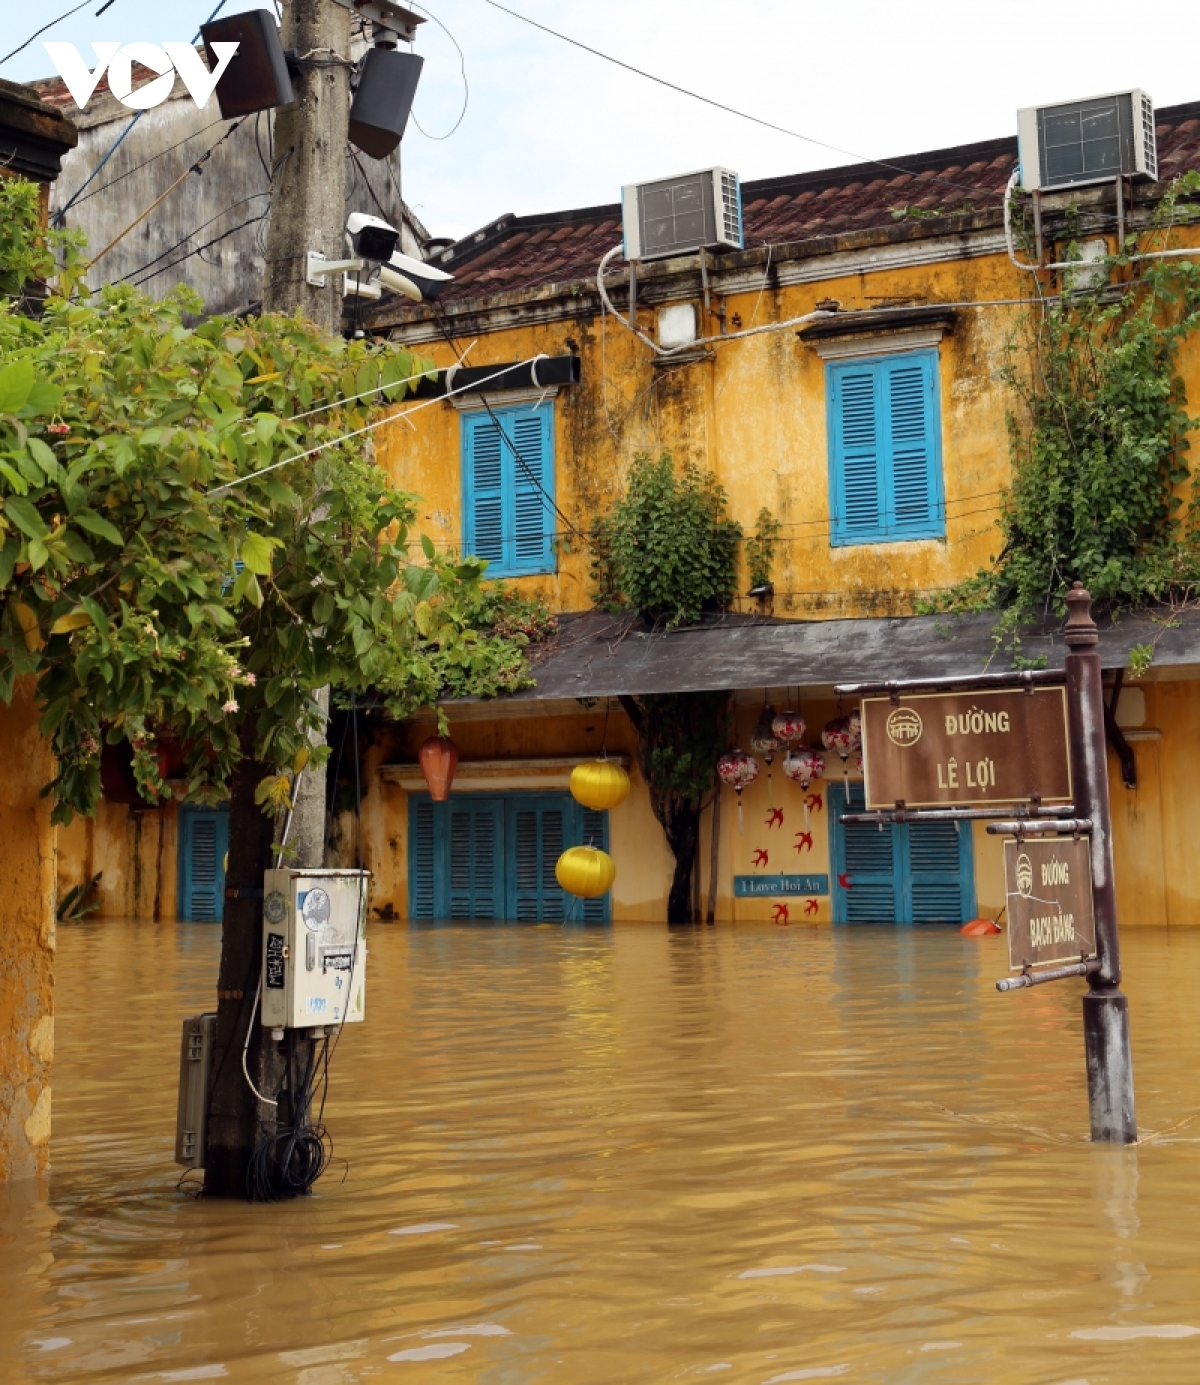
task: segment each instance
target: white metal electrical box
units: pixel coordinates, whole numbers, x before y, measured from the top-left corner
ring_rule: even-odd
[[[205,1162],[207,1100],[212,1050],[217,1017],[215,1013],[206,1013],[184,1019],[182,1035],[175,1149],[175,1162],[188,1168],[204,1168]]]
[[[1018,110],[1019,155],[1022,187],[1027,191],[1044,191],[1114,180],[1119,176],[1138,175],[1158,179],[1154,106],[1148,94],[1138,88],[1129,91],[1046,106]]]
[[[360,1022],[364,1019],[366,943],[364,938],[369,871],[326,869],[300,870],[286,868],[266,871],[264,878],[262,995],[262,1026],[301,1029]]]
[[[716,167],[693,173],[624,187],[622,191],[624,250],[625,260],[651,260],[692,253],[702,248],[743,249],[743,231],[739,175],[727,168]]]

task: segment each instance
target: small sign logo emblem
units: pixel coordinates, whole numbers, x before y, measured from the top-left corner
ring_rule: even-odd
[[[920,715],[913,708],[897,708],[891,712],[886,721],[886,730],[889,740],[898,747],[906,748],[916,744],[922,735],[923,725]]]
[[[1029,856],[1023,852],[1017,856],[1016,867],[1016,877],[1019,894],[1024,898],[1028,898],[1032,895],[1034,874],[1032,863]]]

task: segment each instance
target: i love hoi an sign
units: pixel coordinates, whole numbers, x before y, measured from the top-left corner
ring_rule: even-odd
[[[863,697],[861,708],[866,809],[891,810],[900,802],[907,808],[1023,803],[1035,797],[1046,803],[1071,803],[1074,797],[1068,743],[1066,689],[1059,685],[1041,685],[1030,689],[924,693]]]
[[[1053,963],[1082,960],[1096,956],[1096,937],[1091,878],[1090,843],[1085,839],[1052,837],[1025,840],[1009,839],[1004,844],[1007,922],[1011,970],[1023,970]]]

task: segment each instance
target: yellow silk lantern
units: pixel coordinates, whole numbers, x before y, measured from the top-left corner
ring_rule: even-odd
[[[605,851],[589,846],[576,846],[568,849],[560,857],[556,865],[556,878],[560,886],[569,894],[584,899],[597,898],[608,892],[614,882],[616,871],[615,862]]]
[[[620,765],[606,759],[598,759],[581,763],[573,769],[570,778],[570,792],[575,799],[587,808],[603,811],[617,806],[626,799],[630,791],[630,782],[628,774]]]

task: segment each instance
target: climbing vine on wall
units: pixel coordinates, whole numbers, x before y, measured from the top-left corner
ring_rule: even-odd
[[[997,639],[1014,638],[1023,623],[1061,613],[1070,583],[1082,579],[1097,602],[1117,610],[1190,595],[1200,583],[1200,521],[1187,456],[1195,421],[1189,416],[1177,360],[1181,344],[1200,323],[1200,264],[1189,259],[1138,259],[1138,253],[1168,247],[1172,227],[1200,219],[1200,206],[1188,199],[1200,190],[1200,174],[1190,173],[1176,182],[1158,207],[1150,235],[1128,236],[1117,254],[1099,262],[1059,296],[1049,296],[1042,282],[1009,347],[1002,375],[1015,397],[1008,418],[1012,484],[1001,505],[1002,548],[994,562],[925,610],[1001,610]],[[1072,243],[1065,258],[1080,257]]]

